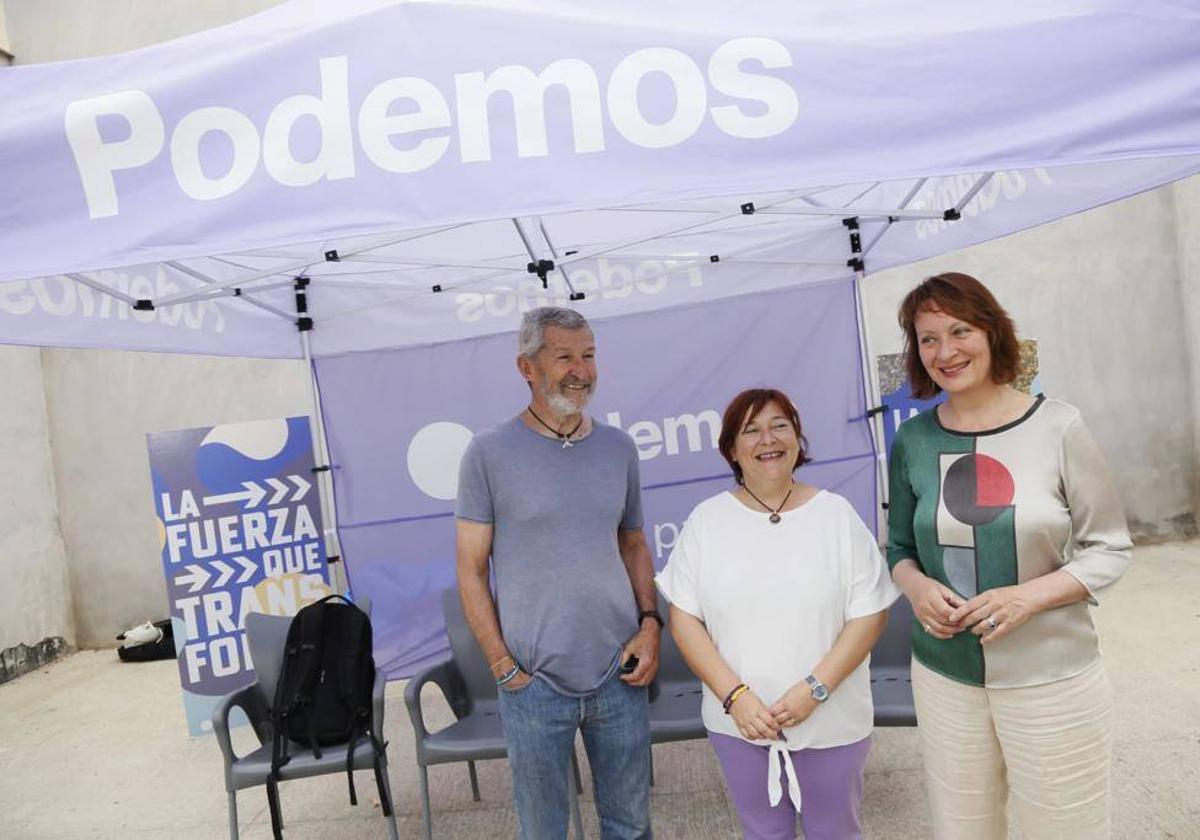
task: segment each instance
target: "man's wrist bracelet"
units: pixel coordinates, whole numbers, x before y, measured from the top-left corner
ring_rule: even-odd
[[[505,662],[510,660],[515,663],[514,657],[510,654],[509,654],[502,657],[495,662],[490,665],[489,669],[494,672],[498,666]]]
[[[520,671],[519,666],[514,664],[513,668],[500,677],[496,679],[496,683],[498,686],[502,686],[513,680],[517,676]]]
[[[648,610],[644,610],[639,613],[638,620],[639,628],[647,617],[654,619],[661,630],[665,627],[665,623],[661,615],[657,609],[652,609]]]

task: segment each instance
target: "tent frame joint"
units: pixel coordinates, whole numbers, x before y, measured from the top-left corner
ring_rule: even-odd
[[[142,298],[137,300],[131,307],[136,311],[155,311],[155,305],[151,299]]]
[[[957,208],[949,208],[943,213],[943,221],[959,221],[962,217],[961,211]]]
[[[546,259],[538,259],[527,264],[527,269],[528,273],[537,275],[542,284],[543,289],[548,289],[548,281],[547,276],[555,267],[555,261]]]
[[[842,219],[843,225],[848,229],[851,254],[860,255],[862,252],[862,243],[860,229],[859,218],[856,216]],[[853,266],[857,271],[862,271],[861,267]]]

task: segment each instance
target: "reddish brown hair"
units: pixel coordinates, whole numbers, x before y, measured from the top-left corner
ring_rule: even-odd
[[[807,442],[803,434],[800,417],[794,405],[784,393],[776,389],[766,388],[746,389],[734,397],[725,410],[718,442],[719,451],[729,464],[738,483],[743,483],[742,469],[734,459],[735,439],[747,421],[757,415],[767,404],[774,402],[779,406],[795,430],[799,443],[799,452],[793,470],[810,461]]]
[[[1020,349],[1012,319],[992,294],[979,280],[965,273],[948,272],[930,277],[908,293],[900,306],[898,319],[905,336],[905,363],[914,396],[923,400],[935,395],[942,390],[930,377],[921,360],[915,325],[916,318],[921,311],[939,311],[977,327],[987,334],[991,356],[990,378],[997,384],[1007,384],[1016,380],[1020,365]]]

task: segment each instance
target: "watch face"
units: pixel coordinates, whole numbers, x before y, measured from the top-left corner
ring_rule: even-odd
[[[812,696],[819,702],[823,702],[829,697],[829,692],[826,686],[818,682],[812,689]]]

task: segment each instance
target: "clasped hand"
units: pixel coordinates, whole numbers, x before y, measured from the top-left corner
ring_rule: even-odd
[[[968,629],[986,645],[1003,637],[1026,621],[1036,611],[1019,586],[1005,586],[987,590],[966,601],[948,587],[930,578],[926,578],[912,599],[914,614],[927,633],[936,638],[944,640]]]
[[[964,629],[970,627],[972,633],[980,637],[982,645],[987,645],[1003,637],[1029,619],[1036,611],[1019,585],[1000,587],[983,592],[952,610],[948,621]]]
[[[729,710],[740,733],[749,740],[773,740],[778,738],[782,729],[798,725],[808,718],[818,705],[806,683],[800,682],[790,688],[778,701],[768,708],[752,690],[745,691]]]

